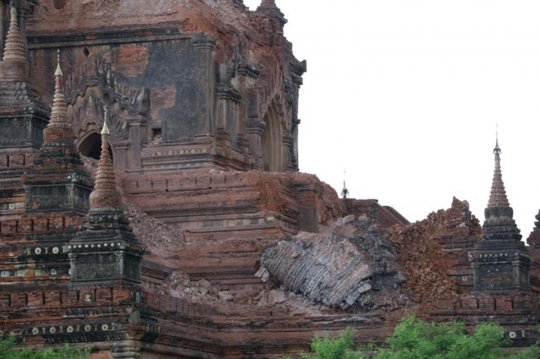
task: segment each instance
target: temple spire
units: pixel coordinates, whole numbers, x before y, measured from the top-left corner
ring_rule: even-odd
[[[343,184],[343,188],[341,192],[342,198],[346,200],[349,193],[349,192],[346,186],[345,173],[346,175],[345,169],[344,172],[344,177]]]
[[[107,110],[105,107],[104,114],[104,124],[101,132],[102,138],[102,146],[100,158],[98,165],[96,174],[94,191],[90,194],[90,209],[99,209],[108,208],[117,209],[121,208],[120,196],[116,189],[116,184],[113,165],[109,148],[109,131],[107,123]]]
[[[87,218],[89,224],[81,226],[75,238],[71,241],[70,254],[71,270],[70,285],[72,289],[94,288],[98,286],[110,286],[118,284],[128,285],[136,291],[140,289],[141,277],[141,263],[144,250],[133,231],[129,226],[129,221],[123,212],[120,194],[116,189],[114,169],[109,148],[109,131],[107,123],[107,108],[104,108],[104,124],[101,132],[102,138],[102,148],[97,170],[94,189],[90,195],[90,208]]]
[[[530,280],[529,276],[531,257],[521,238],[520,231],[513,218],[513,210],[509,204],[502,179],[500,164],[500,149],[497,138],[494,150],[495,158],[495,167],[490,197],[488,205],[484,212],[485,216],[483,227],[483,240],[477,241],[472,252],[468,253],[473,271],[474,290],[482,292],[488,291],[492,292],[505,293],[512,291],[530,292]]]
[[[88,210],[88,200],[92,187],[92,179],[90,175],[85,169],[79,153],[74,143],[74,132],[67,115],[67,108],[63,90],[62,71],[60,65],[60,52],[56,57],[58,62],[55,73],[55,89],[51,114],[42,133],[43,141],[31,167],[27,170],[23,176],[26,191],[26,208],[31,208],[36,212],[46,212],[53,208],[76,213],[80,215],[86,214]],[[46,201],[41,200],[46,196],[51,197]],[[16,84],[6,83],[10,86],[17,87]],[[55,193],[55,196],[49,196],[48,193]]]
[[[510,205],[506,193],[504,185],[502,178],[502,174],[500,164],[500,156],[501,150],[498,143],[498,134],[496,140],[496,145],[493,151],[495,155],[495,166],[490,196],[488,204],[488,208],[497,207],[509,207]]]
[[[102,136],[106,136],[110,135],[110,132],[108,127],[107,118],[107,110],[105,107],[104,112],[104,124],[101,132]]]
[[[26,50],[25,41],[19,26],[17,16],[18,18],[17,10],[12,3],[10,13],[10,24],[6,39],[3,57],[3,60],[0,66],[1,81],[8,81],[27,82],[28,80],[29,67],[26,55]]]
[[[55,92],[53,102],[51,117],[47,128],[71,128],[70,122],[67,115],[67,107],[63,90],[63,74],[60,63],[60,50],[58,50],[57,59],[57,67],[55,73]]]
[[[10,25],[6,39],[3,60],[14,60],[27,61],[26,56],[25,45],[24,39],[20,30],[18,22],[18,16],[16,8],[13,6],[11,6],[10,13]]]
[[[347,199],[348,194],[349,192],[346,186],[345,180],[343,183],[343,188],[341,194],[343,199]]]

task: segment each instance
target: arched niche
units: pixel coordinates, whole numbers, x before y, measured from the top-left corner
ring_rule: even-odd
[[[76,96],[68,106],[68,115],[72,122],[76,138],[75,143],[81,154],[94,158],[99,142],[99,152],[101,145],[101,138],[100,133],[103,126],[104,113],[106,107],[108,125],[110,132],[110,141],[111,154],[115,159],[114,164],[116,170],[135,169],[141,168],[140,157],[141,147],[146,137],[145,127],[140,125],[146,121],[141,115],[133,113],[120,101],[113,96],[108,91],[104,92],[99,84],[86,86],[84,90]]]
[[[264,171],[275,172],[281,172],[286,170],[284,156],[283,133],[283,117],[282,112],[277,104],[276,100],[273,100],[268,108],[263,120],[265,125],[261,137],[262,168]]]
[[[102,143],[100,134],[97,132],[90,132],[85,138],[81,140],[78,146],[79,152],[83,155],[94,159],[99,160],[101,151],[101,145]]]
[[[85,156],[99,161],[101,155],[102,137],[100,133],[96,131],[92,131],[79,141],[78,146],[77,146],[80,153]],[[109,142],[109,152],[112,159],[114,156],[111,144]]]

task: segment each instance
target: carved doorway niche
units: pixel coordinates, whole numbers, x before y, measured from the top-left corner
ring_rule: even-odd
[[[118,93],[112,92],[112,88],[103,88],[100,83],[85,87],[83,92],[77,94],[68,107],[68,115],[72,122],[76,138],[75,143],[79,151],[85,156],[96,158],[96,151],[101,151],[101,137],[100,133],[103,126],[105,107],[108,113],[108,125],[110,132],[110,143],[111,153],[114,159],[115,170],[122,171],[132,169],[141,169],[141,147],[146,138],[145,127],[146,120],[140,113],[140,108],[133,102]],[[129,108],[132,103],[136,109]]]
[[[97,132],[91,132],[84,138],[79,142],[78,149],[81,154],[87,157],[92,158],[96,160],[100,159],[102,143],[102,137],[100,133],[96,131]],[[114,156],[112,146],[109,142],[109,152],[112,159]],[[113,161],[114,164],[114,158]]]
[[[80,143],[78,147],[79,152],[83,155],[87,157],[99,160],[101,151],[101,147],[102,143],[100,134],[97,132],[92,132],[87,135]]]
[[[265,127],[261,136],[262,166],[264,171],[275,172],[280,172],[284,171],[283,140],[283,126],[282,121],[283,115],[274,99],[270,105],[264,118]]]

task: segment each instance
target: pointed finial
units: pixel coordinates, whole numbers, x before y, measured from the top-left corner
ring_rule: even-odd
[[[488,208],[493,207],[510,207],[509,203],[502,178],[502,173],[500,165],[500,156],[501,150],[498,144],[498,135],[497,133],[496,146],[494,150],[495,156],[495,166],[490,196],[488,204]]]
[[[60,68],[60,53],[58,49],[57,58],[58,62],[57,69],[55,73],[55,90],[52,109],[51,116],[49,123],[47,127],[50,128],[71,128],[71,125],[67,115],[67,107],[63,90],[63,85],[62,72]]]
[[[494,149],[494,153],[498,155],[499,154],[502,152],[499,146],[498,141],[498,124],[496,124],[496,145]]]
[[[110,134],[110,132],[107,123],[107,116],[108,112],[107,107],[104,107],[104,124],[101,133],[104,136],[106,136]]]
[[[102,131],[102,144],[101,153],[97,168],[94,189],[90,196],[90,209],[117,208],[121,208],[121,203],[120,196],[116,189],[116,184],[115,179],[114,168],[109,150],[110,147],[108,141],[109,132],[107,122],[107,107],[104,107],[104,123]]]
[[[344,168],[344,173],[343,188],[341,194],[343,198],[343,199],[347,199],[349,192],[346,186],[346,182],[345,178],[346,172]]]
[[[55,72],[55,76],[63,76],[63,72],[61,68],[60,59],[60,49],[57,49],[57,68]]]

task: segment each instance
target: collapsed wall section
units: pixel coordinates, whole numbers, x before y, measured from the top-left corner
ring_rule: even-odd
[[[173,270],[185,272],[194,280],[204,280],[233,288],[245,285],[259,287],[261,282],[254,276],[263,248],[301,230],[318,231],[320,225],[329,223],[343,215],[343,206],[333,189],[313,176],[299,173],[231,172],[211,172],[157,176],[125,175],[122,179],[124,192],[132,207],[132,223],[136,233],[149,250],[147,260]],[[137,208],[153,219],[146,219]],[[150,226],[157,229],[149,231]]]
[[[320,302],[330,307],[339,307],[344,308],[356,307],[366,310],[384,307],[398,307],[397,301],[405,301],[406,295],[399,290],[405,280],[404,275],[391,244],[374,223],[364,215],[357,220],[352,215],[337,222],[336,227],[331,227],[318,234],[301,233],[290,240],[282,241],[265,249],[261,259],[261,269],[258,273],[264,280],[270,277],[282,284],[291,291],[302,294],[316,302]]]

